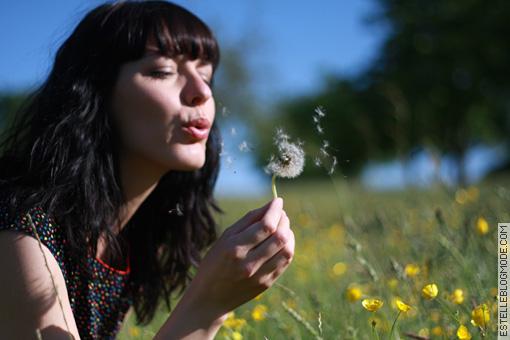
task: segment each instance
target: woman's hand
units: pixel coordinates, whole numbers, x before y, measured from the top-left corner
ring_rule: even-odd
[[[276,198],[261,208],[251,211],[225,231],[205,256],[194,279],[190,284],[189,293],[193,299],[199,300],[201,306],[216,312],[218,316],[225,314],[255,297],[270,287],[285,270],[293,259],[295,242],[294,234],[289,225],[289,219],[283,209],[283,202],[282,198]]]
[[[156,335],[155,339],[174,340],[213,339],[230,311],[250,300],[271,286],[289,265],[293,258],[295,241],[293,233],[289,225],[289,220],[283,208],[283,200],[277,197],[261,208],[249,212],[237,222],[225,230],[203,259],[196,275],[193,279],[171,315]]]

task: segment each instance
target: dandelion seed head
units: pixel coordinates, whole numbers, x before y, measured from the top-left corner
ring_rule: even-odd
[[[289,136],[283,132],[283,129],[277,129],[276,131],[275,144],[277,148],[277,155],[271,155],[268,165],[264,169],[266,173],[275,175],[279,177],[288,178],[294,178],[301,174],[303,170],[305,161],[305,154],[302,145],[305,144],[301,141],[294,143],[289,142]]]
[[[289,135],[286,134],[282,128],[278,128],[277,127],[276,132],[274,139],[274,143],[277,145],[280,143],[287,141],[290,139]]]
[[[314,164],[318,167],[320,167],[322,163],[320,158],[319,157],[315,157],[314,162]]]

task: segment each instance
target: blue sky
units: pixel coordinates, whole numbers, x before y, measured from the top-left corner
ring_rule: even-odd
[[[238,1],[230,0],[182,0],[174,1],[195,13],[211,26],[221,44],[227,45],[246,37],[257,39],[260,46],[254,53],[251,59],[258,81],[257,88],[270,88],[269,92],[292,94],[313,90],[319,86],[322,74],[327,71],[350,74],[356,73],[373,58],[383,34],[381,30],[364,25],[363,18],[373,11],[373,3],[369,0],[349,1],[345,0],[301,1],[283,0],[279,1],[257,0]],[[0,89],[24,88],[40,82],[48,72],[56,49],[87,11],[103,2],[94,0],[69,0],[47,1],[22,0],[0,2],[0,22],[2,54],[0,54]]]

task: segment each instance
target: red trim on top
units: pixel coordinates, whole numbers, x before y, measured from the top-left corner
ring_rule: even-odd
[[[131,269],[130,267],[130,263],[129,258],[128,256],[127,264],[127,268],[124,270],[122,270],[114,268],[107,264],[102,260],[98,257],[96,257],[96,260],[102,264],[105,267],[111,270],[120,274],[125,275],[129,274]]]

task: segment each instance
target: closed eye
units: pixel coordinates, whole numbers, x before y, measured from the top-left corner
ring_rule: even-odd
[[[163,79],[168,77],[174,74],[174,72],[160,71],[153,71],[149,74],[152,76],[159,79]]]

